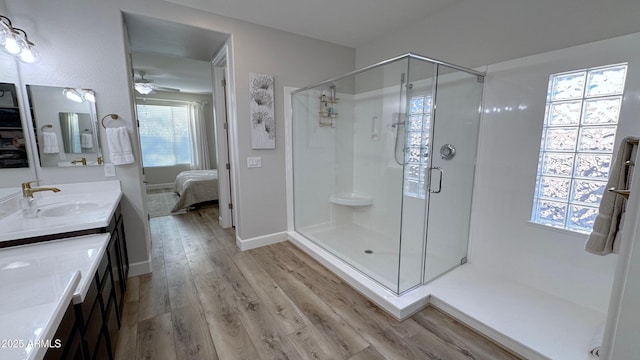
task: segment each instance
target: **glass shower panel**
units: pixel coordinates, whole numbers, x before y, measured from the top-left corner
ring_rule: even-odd
[[[472,196],[483,85],[475,75],[453,69],[439,64],[438,69],[434,120],[432,124],[433,155],[431,161],[428,213],[427,220],[427,244],[424,281],[425,283],[461,264],[467,253]]]
[[[424,252],[425,238],[425,223],[428,198],[427,187],[427,178],[428,172],[431,119],[433,104],[433,77],[435,64],[417,59],[409,59],[409,68],[404,85],[406,93],[402,118],[404,125],[396,127],[404,135],[404,158],[400,158],[404,165],[404,176],[402,210],[402,217],[398,289],[400,293],[419,285],[421,281],[421,272]]]
[[[292,96],[293,116],[292,126],[293,144],[294,222],[295,230],[356,269],[394,292],[398,292],[403,176],[402,155],[400,164],[394,160],[394,150],[397,142],[403,147],[404,129],[398,133],[393,125],[406,107],[401,81],[402,74],[406,74],[409,61],[405,58],[296,93]],[[419,265],[414,271],[419,272]]]
[[[327,199],[334,193],[336,164],[335,159],[336,144],[334,131],[324,129],[317,126],[317,120],[314,124],[313,119],[317,119],[319,104],[320,90],[313,89],[296,95],[292,97],[293,116],[292,121],[293,158],[294,200],[294,221],[295,228],[301,232],[308,232],[330,223],[331,219],[330,209]]]

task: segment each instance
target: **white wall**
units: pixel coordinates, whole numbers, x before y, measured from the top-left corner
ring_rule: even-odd
[[[283,119],[282,103],[283,85],[299,87],[353,70],[355,53],[352,49],[172,4],[150,0],[120,0],[105,2],[53,2],[41,0],[7,0],[7,14],[25,30],[40,49],[42,56],[40,63],[33,65],[20,65],[20,73],[24,83],[58,86],[62,85],[94,89],[98,98],[97,110],[99,118],[109,113],[117,113],[129,131],[135,151],[136,164],[117,167],[117,178],[121,181],[124,194],[123,209],[131,262],[143,262],[149,259],[148,244],[149,234],[143,200],[143,188],[133,108],[131,81],[123,31],[121,10],[232,34],[236,91],[234,97],[237,104],[237,129],[240,161],[236,187],[239,193],[237,234],[244,239],[286,230]],[[275,150],[250,150],[248,72],[268,73],[275,76],[277,142]],[[38,169],[38,176],[46,183],[52,183],[103,180],[102,167],[78,169]],[[258,169],[246,169],[246,156],[261,156],[263,167]]]
[[[526,1],[498,0],[467,0],[456,2],[440,11],[436,11],[420,21],[414,21],[396,31],[357,48],[356,69],[407,52],[412,52],[470,67],[480,66],[554,50],[640,31],[640,3],[636,0],[614,0],[603,2],[599,0],[548,0]]]
[[[616,146],[626,134],[640,134],[640,123],[638,123],[640,83],[640,33],[537,55],[489,66],[484,96],[485,112],[483,116],[475,186],[470,259],[477,265],[512,278],[529,285],[606,313],[615,268],[616,256],[599,257],[583,251],[587,236],[529,224],[535,181],[549,74],[571,70],[629,61],[626,89],[621,111]],[[505,111],[504,107],[512,107],[514,111]],[[501,112],[493,112],[494,108],[501,108]]]

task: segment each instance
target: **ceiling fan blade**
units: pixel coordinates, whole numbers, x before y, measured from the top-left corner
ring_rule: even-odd
[[[158,91],[173,92],[180,92],[181,90],[177,88],[175,88],[159,86],[155,85],[157,86],[154,86],[154,90]]]

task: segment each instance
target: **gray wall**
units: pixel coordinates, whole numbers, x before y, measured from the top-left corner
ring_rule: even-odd
[[[19,65],[24,84],[61,85],[94,89],[99,100],[97,107],[99,118],[109,113],[119,113],[128,129],[135,149],[136,164],[117,167],[117,178],[121,181],[124,193],[123,209],[131,262],[146,262],[149,258],[149,233],[143,199],[143,188],[133,108],[131,83],[123,29],[121,10],[208,29],[232,35],[237,104],[240,169],[235,186],[239,194],[237,233],[243,239],[279,232],[286,230],[284,145],[283,85],[299,87],[353,70],[355,58],[354,49],[344,47],[160,1],[148,0],[127,0],[79,2],[73,1],[54,2],[42,0],[7,0],[7,12],[14,22],[21,25],[40,49],[43,59],[36,65]],[[275,150],[250,150],[248,72],[268,73],[275,76],[277,144]],[[101,166],[89,169],[37,169],[44,183],[95,181],[104,179]],[[261,156],[263,168],[246,170],[246,156]]]

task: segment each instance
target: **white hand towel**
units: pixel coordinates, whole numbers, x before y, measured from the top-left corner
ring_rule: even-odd
[[[106,131],[107,144],[108,144],[111,162],[116,165],[121,165],[133,163],[134,159],[128,133],[126,127],[119,127],[115,128],[107,128]]]
[[[93,147],[93,137],[91,133],[82,133],[81,136],[81,148],[88,149],[94,148]]]
[[[612,253],[616,253],[619,248],[620,244],[615,242],[617,233],[620,229],[620,223],[626,201],[624,197],[617,195],[613,192],[605,191],[602,196],[599,207],[599,212],[595,219],[592,231],[585,245],[585,251],[599,255],[606,255]],[[638,137],[626,137],[621,143],[616,157],[610,169],[609,177],[606,188],[627,189],[629,172],[629,167],[625,165],[626,161],[630,160],[636,146],[632,145],[632,141],[637,141]]]
[[[55,133],[49,132],[44,132],[42,133],[43,137],[43,152],[46,154],[53,154],[58,153],[60,152],[57,139],[57,135]]]
[[[589,349],[588,347],[589,355],[589,360],[596,359],[600,359],[600,353],[604,338],[604,332],[605,324],[603,323],[598,326],[589,344]]]

